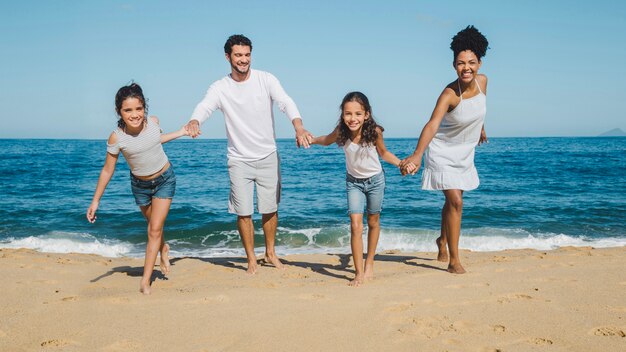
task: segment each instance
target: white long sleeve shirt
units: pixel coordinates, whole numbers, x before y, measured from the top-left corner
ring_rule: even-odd
[[[229,75],[213,83],[209,88],[204,98],[196,107],[190,120],[197,120],[200,124],[207,120],[214,111],[218,109],[224,113],[228,145],[228,157],[248,161],[261,160],[276,150],[274,119],[272,106],[275,101],[279,108],[291,120],[301,117],[296,105],[292,99],[287,95],[277,78],[267,72],[251,69],[250,75],[247,80],[240,82],[233,80]]]

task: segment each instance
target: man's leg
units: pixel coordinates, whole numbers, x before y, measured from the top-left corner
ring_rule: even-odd
[[[281,269],[285,268],[276,255],[275,250],[275,244],[276,232],[278,224],[278,205],[280,201],[281,183],[280,169],[278,153],[277,151],[257,163],[257,176],[256,180],[257,192],[257,203],[259,212],[262,214],[263,230],[264,231],[266,248],[265,257],[266,261]]]
[[[278,212],[267,214],[262,214],[263,231],[265,236],[265,242],[266,246],[265,257],[266,262],[273,264],[276,268],[283,269],[284,266],[276,255],[275,250],[275,239],[278,221]]]
[[[228,159],[228,168],[230,180],[229,212],[237,215],[237,225],[247,257],[248,265],[247,273],[254,274],[257,270],[257,266],[256,257],[254,253],[254,230],[252,218],[253,208],[254,174],[254,170],[251,165],[243,161]]]
[[[250,274],[255,274],[257,270],[257,265],[256,256],[254,252],[254,230],[252,218],[251,216],[238,216],[237,223],[239,233],[241,237],[242,241],[246,254],[248,262],[248,267],[247,272]]]

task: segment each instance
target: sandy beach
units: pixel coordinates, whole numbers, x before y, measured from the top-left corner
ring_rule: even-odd
[[[340,254],[294,255],[283,258],[287,268],[283,271],[263,265],[257,275],[246,275],[243,258],[175,258],[170,276],[155,278],[152,296],[143,296],[138,291],[143,261],[135,258],[106,258],[94,255],[41,253],[30,250],[0,249],[0,274],[3,279],[0,327],[0,351],[410,351],[626,351],[626,247],[602,249],[569,247],[552,251],[516,250],[497,252],[462,252],[463,262],[468,271],[466,275],[453,275],[444,271],[446,264],[434,261],[434,253],[404,253],[388,251],[376,256],[376,278],[357,288],[346,286],[353,273],[349,255]]]

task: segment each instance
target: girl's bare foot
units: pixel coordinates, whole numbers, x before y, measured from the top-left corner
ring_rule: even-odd
[[[456,264],[449,264],[447,271],[451,273],[458,274],[463,274],[467,272],[465,270],[460,263]]]
[[[163,275],[168,275],[170,271],[169,250],[170,248],[168,244],[164,244],[160,254],[160,269]]]
[[[443,242],[441,237],[436,238],[436,244],[438,248],[438,252],[437,261],[444,262],[448,262],[449,258],[445,242]]]
[[[366,263],[364,273],[364,278],[367,280],[372,280],[374,277],[374,273],[373,264],[367,265]]]
[[[363,282],[363,278],[364,279],[362,274],[357,274],[355,278],[356,279],[354,279],[348,283],[349,286],[356,287],[360,286]]]

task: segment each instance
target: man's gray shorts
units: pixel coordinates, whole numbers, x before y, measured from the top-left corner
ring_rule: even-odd
[[[254,192],[254,185],[256,185],[257,201],[257,209],[260,214],[268,214],[276,212],[280,201],[281,183],[279,159],[277,150],[263,159],[255,161],[245,161],[229,158],[228,161],[228,168],[230,180],[229,212],[241,216],[249,216],[253,214],[254,210],[253,202]]]

